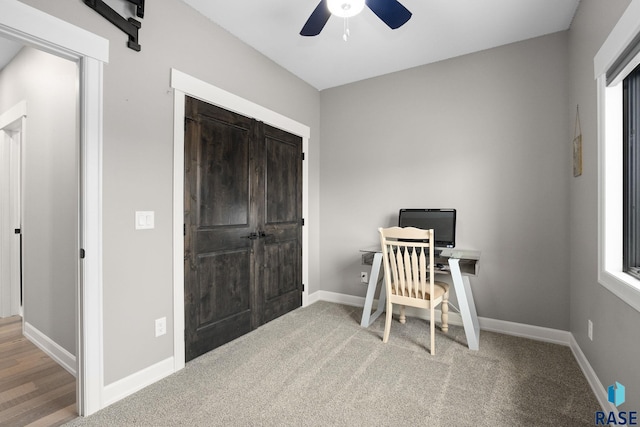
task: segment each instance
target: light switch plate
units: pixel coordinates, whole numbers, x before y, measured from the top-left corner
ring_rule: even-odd
[[[148,229],[154,229],[154,211],[135,211],[135,230]]]

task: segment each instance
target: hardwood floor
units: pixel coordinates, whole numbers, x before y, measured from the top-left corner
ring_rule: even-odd
[[[77,417],[76,406],[76,389],[75,378],[22,335],[22,319],[18,316],[0,318],[0,426],[33,427],[58,426]]]

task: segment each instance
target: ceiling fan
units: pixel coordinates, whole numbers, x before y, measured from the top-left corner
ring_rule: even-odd
[[[388,26],[392,29],[398,28],[406,23],[411,18],[412,13],[396,0],[321,0],[310,16],[301,30],[300,35],[305,36],[316,36],[321,32],[331,15],[335,15],[344,18],[348,18],[356,15],[364,8],[365,4]]]

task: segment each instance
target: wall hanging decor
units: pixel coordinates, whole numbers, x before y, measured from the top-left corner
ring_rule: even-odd
[[[580,121],[579,114],[579,106],[577,106],[576,111],[576,118],[574,130],[573,147],[573,176],[576,177],[580,176],[582,173],[582,137]]]

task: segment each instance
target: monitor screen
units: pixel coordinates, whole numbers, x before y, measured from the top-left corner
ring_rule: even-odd
[[[456,209],[400,209],[398,226],[403,227],[414,227],[422,229],[434,229],[435,246],[440,247],[452,248],[455,247]]]

